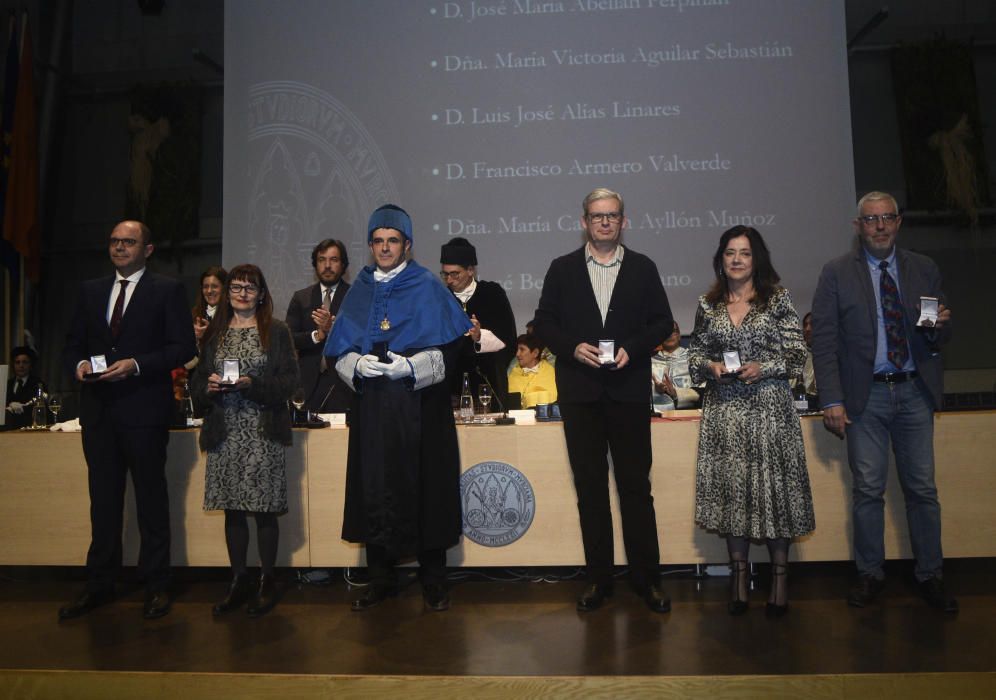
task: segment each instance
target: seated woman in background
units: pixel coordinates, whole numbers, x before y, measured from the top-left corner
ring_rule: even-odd
[[[543,348],[536,336],[525,334],[517,337],[516,365],[509,370],[509,392],[522,394],[522,408],[530,408],[538,404],[551,404],[557,401],[557,392],[554,367],[547,361],[540,357]]]
[[[651,359],[651,389],[653,408],[658,411],[693,408],[697,406],[699,401],[699,394],[692,386],[688,363],[688,350],[680,346],[681,335],[679,326],[675,321],[672,333],[656,350]]]
[[[291,420],[287,402],[298,383],[298,367],[290,331],[283,322],[272,318],[272,301],[264,278],[258,267],[248,264],[235,267],[229,274],[225,296],[202,339],[201,360],[194,373],[192,392],[195,399],[206,410],[199,445],[207,452],[204,509],[225,511],[225,537],[233,574],[227,596],[212,608],[216,616],[238,608],[251,596],[248,608],[249,616],[263,615],[275,605],[277,598],[274,575],[279,535],[277,516],[288,510],[285,446],[292,444]],[[261,575],[257,586],[251,586],[247,569],[248,529],[247,514],[252,514],[256,522],[258,552],[261,563]],[[238,376],[234,384],[223,382],[225,361],[238,360]]]
[[[227,281],[228,275],[225,269],[219,266],[210,266],[202,273],[200,278],[201,290],[196,303],[192,310],[194,329],[196,340],[200,343],[204,333],[215,314]]]

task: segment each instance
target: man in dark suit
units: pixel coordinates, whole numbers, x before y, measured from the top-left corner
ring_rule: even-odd
[[[660,583],[657,529],[649,476],[652,460],[647,389],[651,354],[671,333],[673,322],[668,300],[655,264],[649,258],[619,244],[626,222],[622,197],[609,189],[596,189],[584,199],[581,223],[588,240],[582,248],[554,260],[547,272],[534,322],[536,333],[557,357],[556,378],[569,458],[574,476],[586,562],[587,585],[577,603],[578,611],[596,610],[612,592],[613,534],[609,497],[607,452],[611,451],[623,527],[623,536],[633,587],[655,613],[670,611],[670,600]],[[600,352],[605,340],[613,341],[613,348]]]
[[[323,362],[322,350],[336,315],[350,285],[341,278],[349,266],[345,244],[335,239],[324,239],[313,248],[311,260],[319,282],[295,292],[289,304],[285,319],[291,331],[298,354],[301,384],[305,392],[307,410],[324,413],[344,413],[350,402],[351,393],[332,368],[334,362],[327,365]]]
[[[6,414],[5,429],[15,429],[32,425],[32,406],[30,402],[35,398],[39,387],[44,391],[44,384],[31,372],[37,357],[34,351],[26,346],[14,347],[11,353],[11,364],[13,375],[8,378],[6,386]]]
[[[463,373],[468,374],[473,397],[479,394],[478,385],[484,381],[481,377],[486,377],[502,406],[507,405],[508,367],[516,352],[516,326],[513,312],[505,291],[500,284],[476,279],[477,258],[474,246],[464,238],[456,237],[440,248],[441,278],[457,298],[473,324],[472,329],[460,344],[460,354],[457,366],[451,377],[450,395],[460,395]]]
[[[145,270],[146,260],[153,252],[150,230],[139,221],[122,221],[112,230],[109,241],[110,258],[116,270],[114,275],[83,282],[62,358],[67,368],[81,384],[80,410],[83,450],[87,462],[90,500],[91,543],[87,556],[87,585],[80,597],[60,609],[59,619],[75,618],[113,599],[114,580],[122,562],[122,524],[126,475],[131,474],[141,541],[138,567],[147,587],[143,616],[148,619],[164,616],[170,610],[170,519],[165,468],[169,426],[174,408],[170,371],[192,359],[197,353],[185,290],[174,280]],[[105,372],[92,364],[102,358],[107,363]]]
[[[927,604],[947,612],[957,612],[957,601],[945,592],[942,577],[941,516],[934,478],[933,437],[933,412],[942,406],[943,366],[938,347],[951,336],[951,317],[941,286],[941,275],[935,263],[927,257],[895,247],[902,220],[894,197],[883,192],[871,192],[860,199],[854,227],[861,244],[860,249],[829,262],[823,269],[813,302],[813,360],[826,429],[843,439],[846,435],[853,494],[854,545],[858,579],[846,600],[853,607],[863,607],[875,600],[884,587],[884,496],[888,471],[888,448],[891,440],[898,474],[905,498],[909,532],[916,564],[915,575]],[[921,297],[932,297],[938,300],[937,320],[927,327],[919,325]]]

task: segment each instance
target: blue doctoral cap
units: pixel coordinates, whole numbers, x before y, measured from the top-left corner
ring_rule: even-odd
[[[376,209],[371,215],[368,224],[368,244],[371,240],[373,231],[382,228],[390,228],[398,231],[403,234],[408,241],[412,242],[412,223],[408,214],[404,209],[392,204],[386,204]]]

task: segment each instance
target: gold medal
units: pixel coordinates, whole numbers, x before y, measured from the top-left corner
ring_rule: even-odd
[[[390,330],[391,326],[390,322],[386,316],[380,323],[380,328],[382,331],[386,331]]]

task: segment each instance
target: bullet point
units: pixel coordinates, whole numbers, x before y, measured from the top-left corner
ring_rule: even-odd
[[[435,175],[439,175],[439,170],[438,168],[434,168],[432,171],[432,174]]]
[[[434,224],[433,226],[433,230],[436,231],[440,230],[440,228],[439,224]]]
[[[437,14],[436,13],[436,8],[431,8],[430,10],[430,14],[433,15]]]
[[[433,114],[431,117],[432,121],[438,121],[438,117],[439,118],[437,114]]]
[[[437,67],[438,66],[438,62],[434,60],[430,62],[430,66],[433,68]]]

